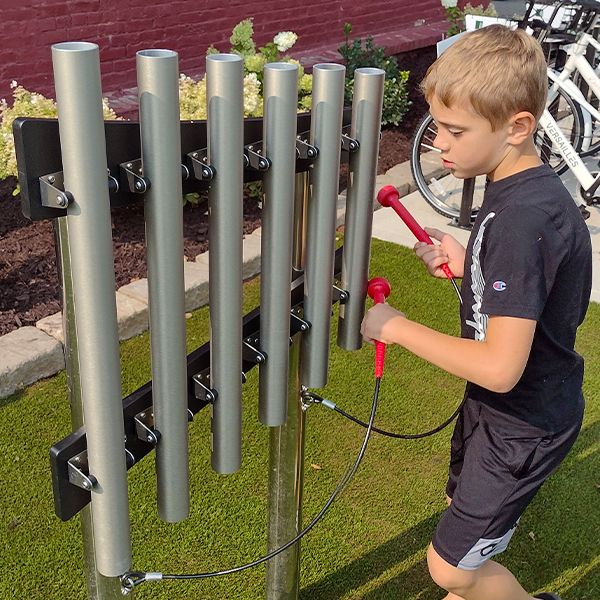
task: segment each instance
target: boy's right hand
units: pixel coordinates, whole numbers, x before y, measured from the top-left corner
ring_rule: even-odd
[[[432,245],[421,242],[417,242],[414,247],[416,254],[425,264],[431,275],[441,278],[447,278],[440,266],[447,263],[456,278],[462,278],[464,273],[465,249],[454,237],[435,228],[424,227],[424,231],[433,239],[441,243],[440,244]]]

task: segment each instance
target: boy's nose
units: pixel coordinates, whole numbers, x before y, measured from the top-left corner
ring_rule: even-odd
[[[447,151],[449,148],[449,144],[442,137],[439,132],[438,132],[433,142],[433,146],[442,152]]]

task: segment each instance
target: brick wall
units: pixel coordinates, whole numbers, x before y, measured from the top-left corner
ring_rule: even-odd
[[[135,53],[142,48],[169,48],[180,53],[180,71],[196,75],[203,71],[205,50],[211,43],[223,51],[229,50],[228,38],[234,25],[244,18],[254,17],[255,40],[259,46],[270,40],[280,30],[293,30],[300,36],[291,53],[309,65],[319,60],[340,60],[336,50],[343,40],[342,27],[346,21],[353,25],[352,37],[374,35],[377,43],[385,45],[391,54],[438,42],[446,28],[439,0],[370,0],[364,3],[353,0],[229,0],[225,2],[211,2],[207,0],[71,0],[0,0],[0,97],[8,97],[10,80],[16,80],[27,88],[54,97],[50,47],[54,42],[82,40],[99,43],[104,93],[135,87]]]

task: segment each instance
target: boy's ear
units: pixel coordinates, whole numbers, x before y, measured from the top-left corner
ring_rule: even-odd
[[[509,121],[508,134],[508,142],[514,145],[519,145],[525,141],[535,132],[537,125],[536,120],[532,113],[526,111],[522,111],[512,116]]]

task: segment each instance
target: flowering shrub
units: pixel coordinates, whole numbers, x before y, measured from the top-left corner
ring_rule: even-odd
[[[457,0],[441,0],[441,3],[444,8],[446,13],[446,17],[450,24],[447,34],[450,37],[464,31],[465,27],[465,15],[468,14],[490,16],[498,16],[493,4],[491,2],[486,9],[483,5],[473,6],[468,2],[463,9],[459,8]]]
[[[263,109],[262,87],[263,83],[263,69],[266,63],[280,61],[292,63],[298,65],[298,109],[303,112],[311,108],[312,76],[304,73],[304,69],[297,60],[283,54],[293,46],[299,37],[291,31],[283,31],[274,36],[273,40],[257,50],[253,38],[253,24],[252,19],[246,19],[235,25],[230,38],[230,52],[237,54],[244,59],[244,113],[246,117],[262,117]],[[206,83],[204,78],[196,82],[188,76],[182,74],[179,81],[181,119],[185,120],[194,119],[206,119]],[[214,46],[210,46],[207,51],[208,55],[220,52]]]
[[[345,98],[347,103],[351,102],[354,83],[354,70],[361,67],[376,67],[385,71],[384,94],[382,114],[382,125],[399,124],[410,106],[407,87],[409,72],[400,70],[396,57],[387,57],[384,48],[375,46],[372,37],[367,38],[364,45],[361,39],[355,39],[351,44],[348,37],[353,27],[347,22],[343,29],[345,37],[345,43],[337,49],[343,58],[346,68]]]
[[[17,176],[17,167],[12,126],[15,117],[52,118],[57,118],[57,109],[55,101],[35,92],[31,92],[12,80],[11,85],[13,97],[13,102],[10,108],[5,98],[0,100],[0,180],[10,176]],[[107,100],[103,98],[103,112],[105,120],[117,119],[117,116],[109,106]],[[18,187],[14,193],[18,194]]]

